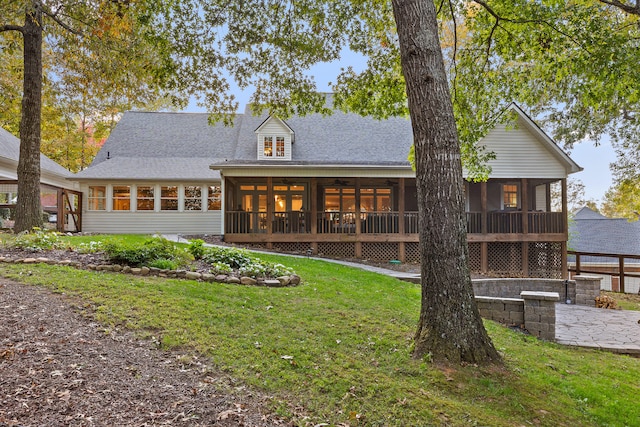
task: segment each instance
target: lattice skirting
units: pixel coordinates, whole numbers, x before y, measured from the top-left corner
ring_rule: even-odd
[[[501,242],[499,243],[489,243],[487,248],[488,270],[489,275],[501,276],[521,277],[525,275],[523,270],[522,259],[522,242]]]
[[[562,244],[557,242],[536,242],[529,243],[528,252],[529,277],[536,277],[556,279],[562,278]]]
[[[420,263],[421,261],[420,251],[420,247],[419,243],[415,242],[406,242],[405,245],[405,261],[409,263]]]
[[[326,256],[334,257],[347,258],[355,258],[355,243],[340,243],[326,242],[324,243],[318,243],[318,254]]]
[[[273,249],[284,252],[306,255],[308,250],[312,247],[310,243],[294,242],[285,242],[281,243],[273,243]]]
[[[469,243],[468,248],[469,246],[469,267],[471,272],[481,272],[482,266],[482,262],[481,253],[482,245],[479,243]]]
[[[380,261],[385,261],[394,260],[398,258],[398,243],[362,243],[362,257],[365,259]]]

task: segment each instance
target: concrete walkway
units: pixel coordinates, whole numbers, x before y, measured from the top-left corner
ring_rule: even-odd
[[[558,303],[556,307],[556,343],[566,345],[605,350],[617,353],[640,355],[640,311],[598,309],[594,307],[562,304]],[[307,257],[386,275],[405,281],[420,284],[420,274],[402,272],[365,264],[326,258]],[[169,240],[187,242],[182,236],[175,235],[162,235]],[[278,253],[282,255],[306,258],[306,256]],[[256,252],[275,253],[271,251],[249,249]]]
[[[556,342],[561,344],[605,350],[618,353],[640,355],[640,312],[628,310],[613,310],[582,306],[561,304],[556,304]]]

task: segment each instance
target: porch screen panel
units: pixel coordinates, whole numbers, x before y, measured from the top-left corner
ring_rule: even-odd
[[[114,211],[126,211],[130,210],[130,186],[113,186],[113,199],[112,199]]]

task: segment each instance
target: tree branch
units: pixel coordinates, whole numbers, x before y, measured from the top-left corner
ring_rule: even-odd
[[[9,24],[0,26],[0,32],[13,31],[17,31],[21,32],[23,31],[23,27],[22,26],[12,25],[7,25]]]
[[[499,25],[499,21],[509,22],[515,24],[542,24],[547,26],[557,33],[560,34],[573,42],[577,46],[589,54],[592,54],[586,46],[574,37],[558,28],[552,23],[542,19],[518,19],[508,18],[501,16],[487,4],[486,0],[472,0],[481,6],[491,15],[496,19],[496,23],[490,34],[493,35],[494,31]],[[618,2],[618,0],[610,0],[613,1]],[[607,0],[599,0],[606,2]]]
[[[58,18],[57,13],[58,12],[54,13],[47,9],[48,8],[43,7],[43,13],[50,18],[59,25],[66,30],[76,35],[82,35],[82,32],[71,27]]]
[[[629,5],[622,2],[618,0],[599,0],[600,2],[617,8],[629,14],[640,16],[640,2],[636,1],[635,6]]]

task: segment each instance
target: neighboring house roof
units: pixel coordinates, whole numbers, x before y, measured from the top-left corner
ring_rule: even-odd
[[[20,147],[20,140],[12,134],[4,129],[0,128],[0,176],[4,179],[13,180],[17,180],[17,167],[19,159]],[[65,181],[66,178],[72,176],[71,172],[60,165],[43,154],[40,154],[41,178],[42,183],[65,187],[70,187],[69,183]]]
[[[581,252],[623,254],[635,254],[640,255],[640,221],[631,222],[623,218],[608,218],[586,207],[582,207],[574,216],[569,226],[569,249]],[[590,259],[584,259],[587,263]],[[614,260],[609,258],[609,262]]]

